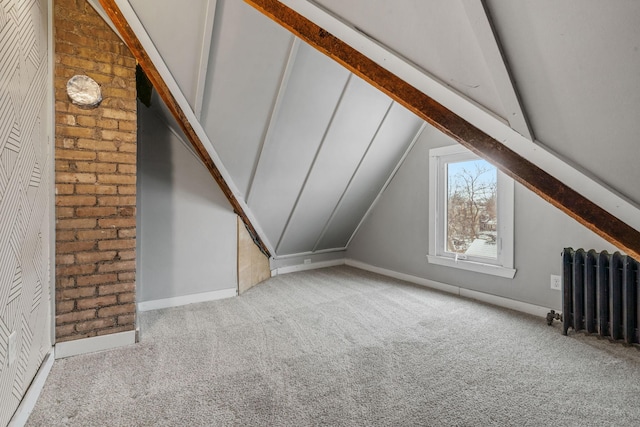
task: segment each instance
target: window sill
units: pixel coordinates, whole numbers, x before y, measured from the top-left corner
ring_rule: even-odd
[[[516,269],[514,269],[496,265],[488,264],[465,260],[460,260],[456,261],[450,258],[441,256],[427,255],[428,263],[455,268],[485,274],[497,276],[512,279],[516,273]]]

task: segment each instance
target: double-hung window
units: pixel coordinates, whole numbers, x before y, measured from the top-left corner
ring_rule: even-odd
[[[430,263],[510,278],[514,277],[516,271],[513,264],[513,224],[514,182],[495,167],[460,145],[430,149],[429,176],[429,250],[428,259]]]

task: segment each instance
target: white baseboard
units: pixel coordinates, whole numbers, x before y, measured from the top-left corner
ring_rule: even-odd
[[[113,349],[135,343],[136,332],[133,330],[108,335],[92,337],[70,341],[63,342],[55,344],[55,357],[58,359],[100,351]]]
[[[480,301],[501,307],[533,315],[544,317],[549,312],[549,308],[510,299],[477,291],[470,290],[456,286],[450,285],[435,281],[370,265],[362,262],[350,259],[346,259],[344,264],[357,268],[423,286],[453,294],[463,297]]]
[[[272,271],[272,277],[283,274],[323,268],[335,266],[344,265],[346,260],[342,258],[340,259],[330,260],[326,261],[314,262],[307,264],[301,264],[283,267],[280,267]]]
[[[237,288],[232,288],[221,290],[201,293],[176,297],[154,300],[142,302],[138,303],[138,311],[142,312],[147,311],[160,309],[180,306],[194,303],[205,302],[229,298],[237,296]]]
[[[29,387],[26,392],[21,402],[9,423],[7,427],[20,427],[24,426],[33,410],[42,391],[47,378],[53,366],[55,358],[55,349],[53,348],[48,352]]]

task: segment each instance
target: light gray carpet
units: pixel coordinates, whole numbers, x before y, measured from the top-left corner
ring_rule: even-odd
[[[30,426],[247,426],[366,425],[487,426],[491,425],[640,426],[640,351],[584,335],[562,336],[558,325],[550,327],[541,319],[469,301],[347,267],[339,267],[276,277],[238,298],[142,313],[142,343],[128,348],[56,361],[36,408],[29,421]]]

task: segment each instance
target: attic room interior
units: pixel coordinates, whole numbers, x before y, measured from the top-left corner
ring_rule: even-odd
[[[640,4],[631,1],[433,0],[194,0],[188,3],[168,0],[0,0],[0,425],[545,425],[639,425],[640,359],[640,199],[637,137],[640,133]]]

